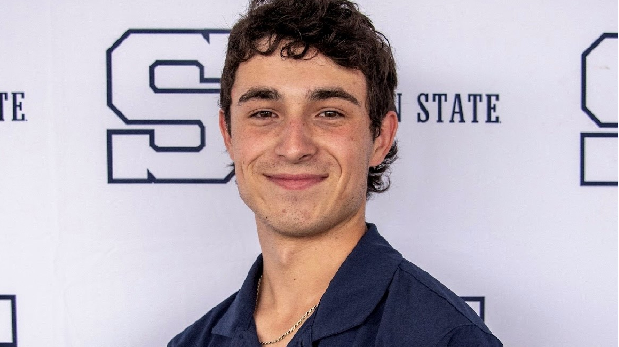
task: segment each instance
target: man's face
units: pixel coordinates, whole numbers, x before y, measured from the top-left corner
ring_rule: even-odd
[[[227,133],[223,115],[220,111],[220,125],[228,152],[235,164],[235,170],[240,196],[255,214],[258,227],[266,227],[281,234],[291,236],[306,236],[318,234],[357,219],[364,218],[368,167],[378,165],[385,156],[383,140],[373,141],[366,102],[367,93],[364,75],[360,71],[343,68],[321,54],[308,59],[282,58],[276,54],[269,56],[256,56],[239,66],[231,93],[232,99],[230,124],[231,132]]]

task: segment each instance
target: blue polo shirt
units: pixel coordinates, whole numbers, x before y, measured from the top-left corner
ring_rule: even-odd
[[[502,346],[501,342],[495,337],[471,308],[456,295],[427,273],[405,259],[380,235],[373,224],[368,224],[368,229],[332,279],[316,310],[299,329],[287,346],[351,347],[386,346],[455,346],[461,347],[480,346]],[[257,280],[262,272],[262,257],[258,256],[240,290],[221,303],[170,341],[167,347],[211,347],[244,346],[259,347],[253,314],[255,309]]]

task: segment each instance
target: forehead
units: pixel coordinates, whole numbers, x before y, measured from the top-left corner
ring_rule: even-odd
[[[237,102],[240,95],[249,89],[257,87],[265,87],[278,90],[282,95],[291,94],[305,94],[317,88],[339,88],[355,96],[360,102],[365,103],[367,93],[365,76],[360,70],[346,68],[337,64],[331,59],[322,54],[310,51],[305,58],[297,59],[286,57],[281,57],[276,49],[276,53],[268,56],[256,55],[247,61],[240,64],[236,72],[235,80],[232,90],[233,104]]]

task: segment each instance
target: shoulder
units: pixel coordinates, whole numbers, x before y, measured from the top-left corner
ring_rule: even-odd
[[[393,320],[393,325],[400,325],[401,338],[417,345],[440,346],[459,346],[453,342],[467,335],[470,339],[489,338],[498,341],[475,312],[459,297],[429,274],[407,260],[402,260],[397,269],[391,282],[385,303],[383,315],[383,319]],[[500,342],[496,344],[463,344],[467,346],[500,346]],[[439,344],[441,340],[449,344]],[[401,329],[404,325],[407,329]]]
[[[212,340],[212,328],[219,322],[223,315],[227,312],[238,293],[239,292],[233,294],[215,307],[183,331],[177,335],[168,343],[168,347],[186,347],[209,346],[208,342]]]
[[[475,312],[457,295],[439,281],[428,273],[407,260],[403,260],[399,265],[398,270],[395,275],[393,285],[397,286],[399,290],[404,290],[409,291],[406,296],[411,299],[416,300],[422,299],[435,308],[440,310],[433,313],[450,315],[455,320],[476,325],[486,330],[488,329],[483,322]]]

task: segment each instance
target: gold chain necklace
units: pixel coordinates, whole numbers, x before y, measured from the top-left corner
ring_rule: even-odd
[[[318,306],[320,302],[319,302],[308,310],[291,328],[278,338],[274,340],[265,342],[259,341],[260,345],[267,345],[274,344],[283,340],[287,336],[296,330],[315,310]],[[257,286],[256,308],[257,308],[258,300],[259,295],[262,276],[260,276]]]

